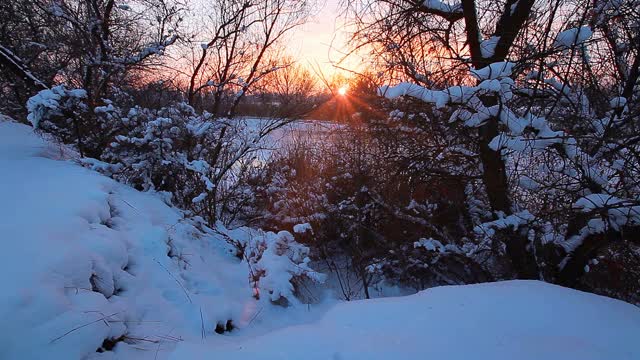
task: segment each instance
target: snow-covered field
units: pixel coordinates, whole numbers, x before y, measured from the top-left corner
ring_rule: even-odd
[[[26,125],[0,121],[0,232],[3,248],[0,264],[0,359],[326,359],[330,360],[369,359],[640,359],[640,309],[620,301],[537,282],[518,281],[468,286],[435,288],[411,296],[342,303],[326,298],[321,304],[280,307],[270,304],[266,296],[259,301],[252,298],[247,264],[233,257],[231,248],[221,236],[194,221],[184,219],[181,212],[166,205],[159,195],[139,192],[80,166],[62,149],[39,138]],[[214,331],[228,326],[235,329],[219,334]],[[230,235],[242,236],[242,228]]]

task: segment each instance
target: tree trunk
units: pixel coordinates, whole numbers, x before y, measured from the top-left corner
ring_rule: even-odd
[[[483,58],[480,45],[481,37],[474,0],[462,0],[462,6],[467,42],[469,47],[474,68],[479,69],[496,62],[500,62],[505,60],[516,37],[522,28],[531,11],[534,0],[508,0],[505,5],[503,13],[498,22],[493,35],[499,37],[493,56]],[[480,159],[483,169],[482,180],[486,190],[490,207],[496,217],[498,212],[508,216],[513,214],[505,163],[499,151],[495,151],[489,147],[489,143],[499,134],[499,120],[497,116],[489,119],[479,129],[479,151]],[[505,242],[508,255],[519,278],[534,279],[538,277],[537,265],[527,249],[528,239],[521,233],[507,232]],[[487,96],[482,99],[485,106],[490,107],[500,104],[497,96]]]

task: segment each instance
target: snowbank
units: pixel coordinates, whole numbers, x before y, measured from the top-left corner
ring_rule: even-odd
[[[69,161],[59,161],[61,150],[35,136],[29,127],[4,121],[0,126],[0,230],[3,248],[0,264],[0,280],[3,289],[0,298],[0,359],[59,359],[114,358],[123,359],[166,358],[165,353],[178,342],[212,335],[219,323],[224,328],[230,319],[234,326],[244,326],[257,311],[248,282],[247,266],[231,255],[226,243],[194,222],[185,220],[180,212],[165,205],[159,197],[139,192]]]
[[[328,360],[389,360],[421,359],[454,360],[489,359],[493,360],[534,359],[558,360],[577,359],[583,360],[640,359],[640,343],[636,340],[640,332],[640,309],[620,301],[534,281],[510,281],[488,284],[434,288],[411,296],[344,303],[334,307],[317,323],[287,328],[241,343],[230,344],[216,349],[216,358],[229,360],[242,359],[265,360]],[[200,346],[184,344],[179,346],[171,359],[211,359],[210,350]]]

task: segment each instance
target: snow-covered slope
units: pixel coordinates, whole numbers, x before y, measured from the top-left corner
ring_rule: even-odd
[[[255,339],[229,345],[216,349],[216,357],[227,360],[245,359],[260,360],[407,360],[411,359],[460,360],[490,359],[495,360],[540,360],[640,359],[640,310],[632,305],[616,300],[534,281],[509,281],[497,283],[433,288],[411,296],[350,302],[337,305],[317,323],[286,328]],[[171,359],[210,359],[211,352],[205,347],[181,343]]]
[[[158,195],[138,192],[66,159],[65,150],[39,139],[27,126],[0,121],[0,237],[3,248],[0,264],[0,359],[213,359],[399,359],[640,359],[640,309],[623,302],[537,282],[509,282],[471,286],[435,288],[412,296],[337,304],[319,320],[328,304],[283,309],[269,304],[267,295],[257,302],[252,296],[247,264],[236,259],[223,238],[195,222],[183,218],[181,212],[166,205]],[[237,330],[219,335],[214,332],[216,326],[225,327],[230,319]],[[239,237],[244,230],[238,229],[228,234]]]
[[[35,136],[27,126],[2,121],[0,128],[0,234],[2,241],[0,316],[0,359],[79,359],[87,356],[105,358],[161,358],[178,341],[212,334],[217,324],[224,324],[231,318],[237,326],[251,318],[256,310],[248,282],[248,269],[230,254],[225,241],[197,229],[197,224],[184,220],[179,212],[166,205],[157,196],[141,193],[71,162],[58,160],[61,150]],[[112,341],[119,341],[115,352],[95,353],[98,348],[112,346]]]

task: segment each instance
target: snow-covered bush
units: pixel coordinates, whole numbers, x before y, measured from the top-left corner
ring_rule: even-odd
[[[43,90],[28,100],[27,105],[28,114],[27,119],[34,127],[50,133],[63,142],[67,143],[71,143],[78,140],[77,126],[88,111],[88,107],[85,102],[87,92],[81,89],[71,90],[66,89],[64,85],[60,85],[49,89]]]
[[[90,106],[87,97],[87,92],[83,89],[68,89],[62,84],[49,89],[42,90],[28,100],[27,105],[28,114],[27,119],[35,128],[47,133],[63,143],[74,145],[81,155],[96,158],[100,156],[106,147],[109,140],[122,129],[120,110],[113,105],[111,101],[103,99],[101,106]]]
[[[313,228],[313,238],[304,240],[337,277],[351,277],[359,279],[353,284],[338,280],[343,297],[347,299],[357,296],[368,296],[369,287],[384,279],[417,289],[450,283],[448,279],[457,278],[457,282],[476,282],[492,278],[483,271],[457,275],[456,263],[474,270],[478,269],[477,259],[460,252],[442,259],[438,276],[428,266],[433,260],[432,253],[414,251],[413,243],[424,237],[436,237],[455,247],[462,247],[468,242],[473,242],[471,217],[482,209],[483,205],[467,208],[465,187],[472,187],[474,181],[465,177],[473,168],[473,164],[462,166],[461,156],[469,153],[462,144],[455,149],[448,149],[421,120],[429,116],[425,113],[409,116],[396,110],[387,118],[367,118],[362,122],[355,121],[348,125],[331,127],[300,138],[277,154],[255,181],[254,224],[269,229],[294,229],[301,223],[310,223]],[[374,273],[368,270],[383,263],[385,269]],[[354,294],[355,287],[363,293]],[[435,129],[442,124],[431,124]],[[378,108],[378,115],[385,108]]]
[[[74,145],[81,155],[107,162],[98,166],[94,159],[91,167],[141,190],[161,191],[170,194],[175,205],[205,219],[212,225],[221,218],[228,223],[233,221],[251,196],[246,185],[247,178],[251,172],[259,171],[259,161],[255,161],[262,153],[265,139],[273,131],[286,124],[289,120],[279,119],[263,119],[253,123],[248,120],[215,117],[208,112],[199,113],[183,102],[157,109],[148,109],[135,106],[126,110],[103,98],[101,106],[89,106],[84,89],[68,90],[62,85],[41,92],[29,100],[29,120],[34,126],[64,143]]]
[[[325,276],[315,271],[309,267],[309,248],[296,242],[292,234],[286,231],[281,231],[277,233],[267,232],[263,237],[247,246],[248,251],[247,258],[253,273],[254,288],[257,290],[256,297],[266,293],[272,302],[290,302],[295,300],[295,293],[301,290],[295,285],[305,277],[315,282],[321,283],[325,280]]]
[[[58,117],[63,117],[62,121],[71,123],[74,116],[79,116],[81,111],[86,111],[86,105],[81,102],[87,98],[86,91],[80,89],[72,90],[67,90],[62,84],[51,89],[43,90],[27,101],[27,110],[30,112],[27,118],[35,129],[41,126],[54,127]]]
[[[113,176],[142,190],[162,191],[171,194],[173,204],[203,218],[211,225],[222,219],[227,223],[233,221],[249,194],[244,187],[248,173],[258,170],[254,162],[263,146],[261,142],[268,132],[263,128],[252,129],[243,119],[217,118],[206,112],[200,114],[187,104],[180,104],[155,110],[136,107],[130,109],[126,117],[122,118],[126,131],[114,138],[102,158],[110,163],[120,165],[121,170]]]
[[[237,250],[236,256],[242,259],[249,267],[249,281],[253,290],[253,294],[256,299],[266,298],[273,303],[285,306],[297,303],[301,293],[301,286],[306,280],[318,283],[323,283],[327,276],[316,271],[309,266],[310,260],[310,248],[297,242],[292,234],[288,231],[266,232],[245,228],[241,228],[233,230],[227,230],[219,226],[219,230]]]
[[[124,168],[116,177],[120,180],[127,183],[141,190],[167,191],[174,196],[188,196],[192,193],[185,189],[190,181],[186,167],[192,148],[182,144],[197,143],[194,137],[198,136],[188,124],[195,121],[196,115],[193,109],[185,105],[174,107],[163,108],[157,111],[135,107],[129,110],[126,117],[122,119],[127,129],[126,133],[117,135],[111,143],[102,158],[110,162],[122,164]],[[183,192],[177,193],[182,186]]]
[[[391,251],[384,258],[375,259],[367,269],[370,273],[378,277],[378,281],[396,284],[415,289],[417,291],[427,288],[442,285],[468,284],[491,281],[494,277],[488,271],[486,267],[482,265],[474,255],[477,248],[467,242],[463,248],[450,244],[444,245],[439,241],[431,238],[427,239],[423,238],[411,244],[404,244]]]

